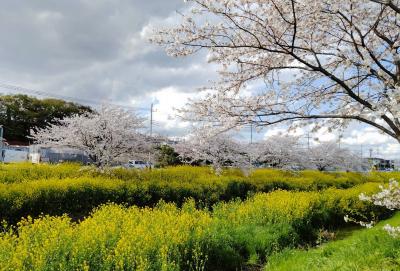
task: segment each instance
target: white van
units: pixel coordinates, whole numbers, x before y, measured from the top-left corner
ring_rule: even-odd
[[[153,167],[152,163],[144,161],[138,160],[129,160],[127,164],[123,165],[127,168],[135,168],[140,169],[151,168]]]

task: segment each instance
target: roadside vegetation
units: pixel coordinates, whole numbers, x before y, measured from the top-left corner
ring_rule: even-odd
[[[287,270],[302,271],[326,271],[341,270],[345,271],[362,270],[400,270],[400,239],[394,238],[381,228],[388,223],[396,226],[400,226],[400,213],[398,213],[392,218],[381,222],[374,228],[355,231],[349,236],[341,240],[330,242],[319,247],[308,250],[290,249],[286,250],[282,253],[278,253],[269,258],[265,271],[283,271]]]

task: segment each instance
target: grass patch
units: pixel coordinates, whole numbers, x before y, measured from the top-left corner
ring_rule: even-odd
[[[295,271],[332,271],[336,270],[347,271],[355,271],[359,270],[368,271],[386,270],[389,271],[400,270],[400,239],[389,236],[382,228],[385,224],[400,225],[400,213],[397,213],[393,218],[383,221],[371,229],[363,229],[354,231],[342,240],[334,241],[325,244],[320,247],[308,250],[302,250],[290,249],[269,258],[265,271],[282,271],[286,270]]]

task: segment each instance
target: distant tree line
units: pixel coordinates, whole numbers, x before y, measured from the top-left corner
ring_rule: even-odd
[[[4,125],[4,138],[8,141],[28,144],[31,140],[30,137],[32,131],[37,131],[53,124],[58,124],[63,118],[88,113],[93,111],[90,107],[67,101],[56,99],[41,99],[21,94],[14,95],[0,95],[0,125]]]
[[[174,150],[180,155],[177,157],[186,163],[191,163],[195,161],[203,161],[203,163],[211,165],[215,170],[218,175],[224,167],[233,167],[242,169],[246,173],[256,167],[269,167],[285,169],[315,169],[320,171],[339,170],[345,171],[361,170],[366,166],[362,160],[355,154],[345,148],[341,148],[334,142],[321,142],[320,144],[307,148],[303,148],[300,143],[298,137],[283,135],[274,136],[251,144],[238,141],[233,138],[231,134],[217,132],[213,126],[209,127],[202,127],[194,130],[188,139],[174,146]]]

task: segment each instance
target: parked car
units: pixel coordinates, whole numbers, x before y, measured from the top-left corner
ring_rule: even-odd
[[[152,168],[153,166],[151,162],[144,161],[138,160],[129,160],[127,164],[124,165],[124,167],[129,168],[143,169],[148,168]]]

